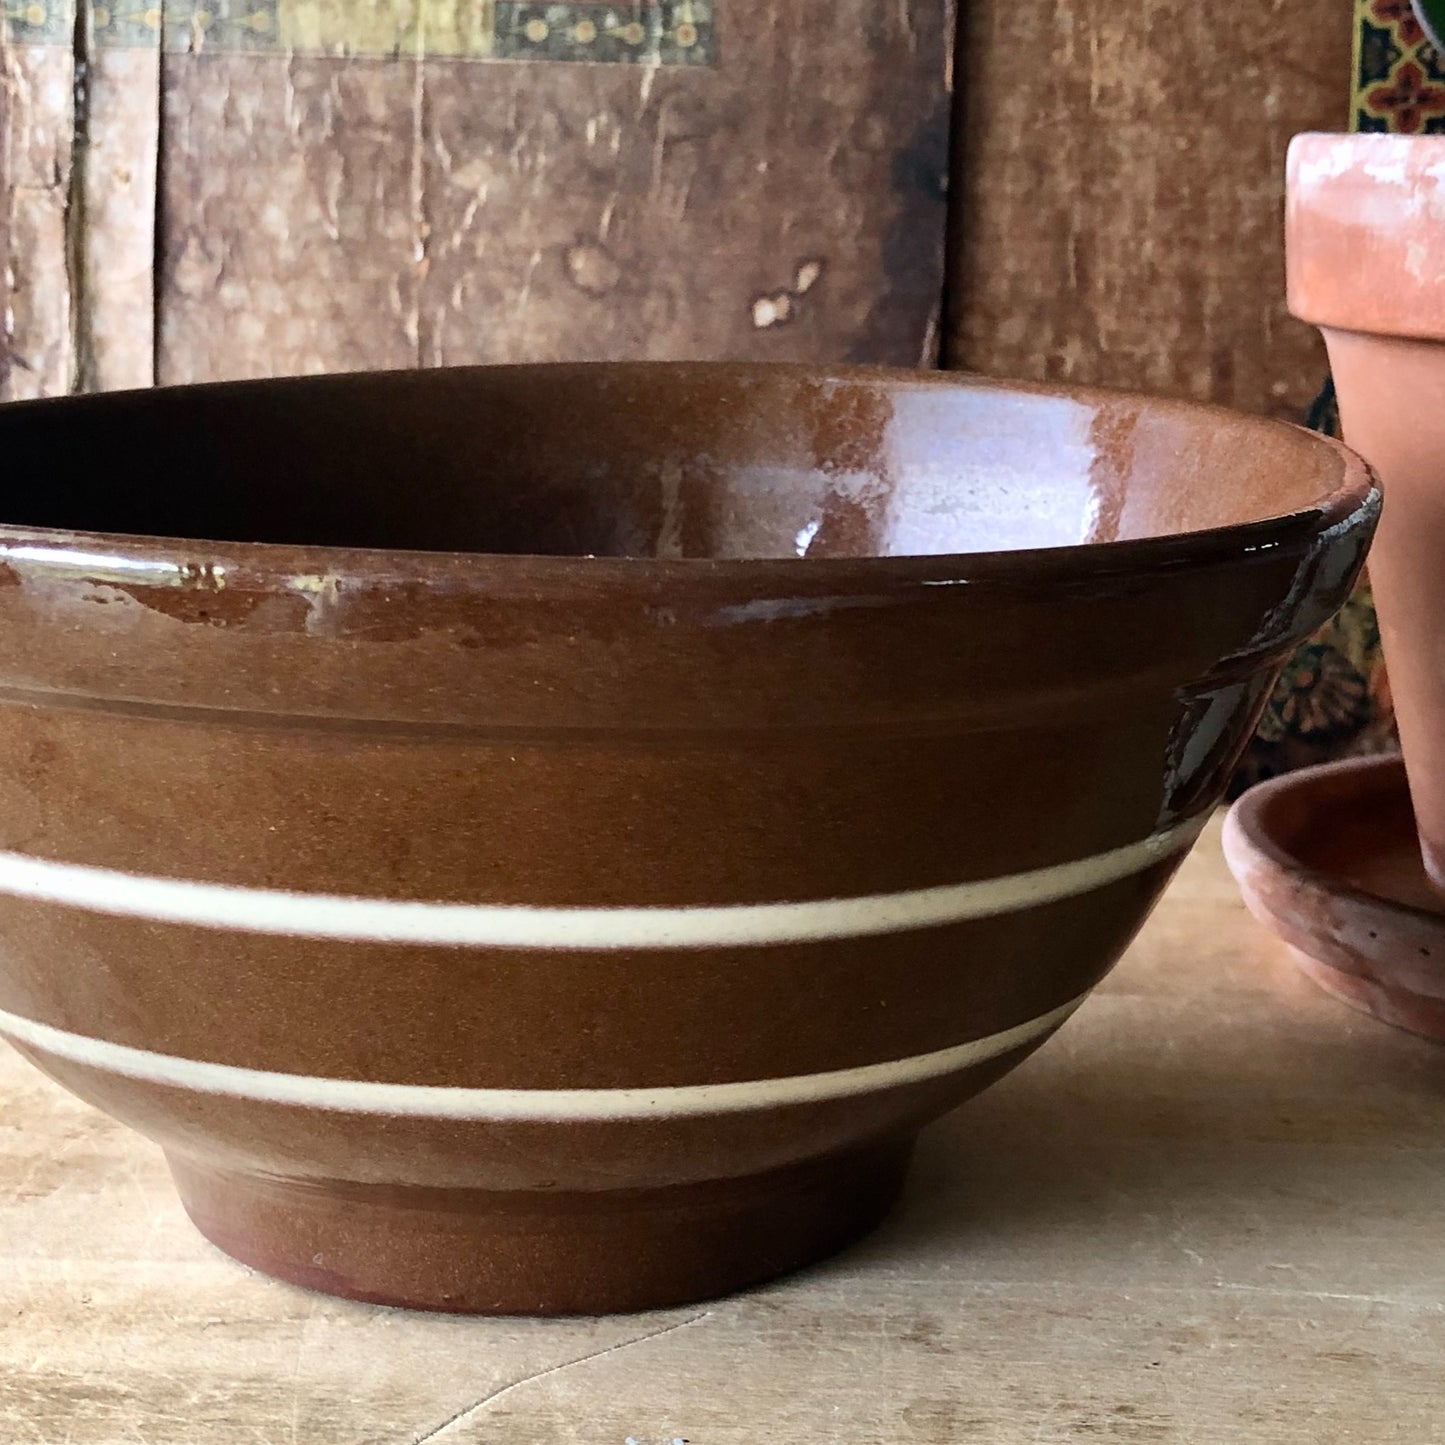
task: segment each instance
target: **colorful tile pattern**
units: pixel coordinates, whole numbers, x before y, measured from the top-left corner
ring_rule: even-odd
[[[1352,128],[1360,132],[1445,133],[1445,63],[1426,35],[1409,0],[1356,0],[1355,64]]]
[[[533,61],[708,66],[718,63],[716,0],[451,0],[164,0],[151,6],[142,0],[81,0],[89,5],[90,41],[97,46],[162,46],[171,52],[246,51],[384,58],[407,56],[523,62]],[[23,45],[73,44],[76,0],[0,0],[6,42]]]

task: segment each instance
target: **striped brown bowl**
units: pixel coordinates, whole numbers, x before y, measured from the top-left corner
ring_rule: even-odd
[[[1362,463],[1334,443],[1280,425],[1191,405],[923,374],[698,364],[498,368],[253,383],[9,405],[0,418],[0,1031],[54,1079],[163,1145],[190,1217],[219,1247],[265,1271],[338,1295],[449,1310],[528,1312],[630,1310],[724,1292],[819,1257],[879,1220],[897,1191],[918,1128],[1011,1069],[1065,1020],[1125,948],[1222,791],[1281,659],[1345,599],[1375,524],[1379,498]]]

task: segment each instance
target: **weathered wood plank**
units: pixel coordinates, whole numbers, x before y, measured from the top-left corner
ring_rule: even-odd
[[[70,253],[71,164],[73,145],[73,55],[68,46],[29,47],[9,43],[0,28],[0,401],[68,391],[73,377]]]
[[[580,48],[564,26],[533,45],[525,6],[482,3],[336,7],[313,0],[176,0],[166,7],[169,57],[161,350],[169,379],[344,366],[574,354],[846,355],[913,362],[931,354],[948,18],[944,3],[724,8],[716,16],[716,64],[689,66],[562,63]],[[1317,340],[1283,314],[1278,228],[1283,145],[1294,130],[1343,123],[1350,30],[1333,5],[1121,8],[1090,0],[1050,8],[977,0],[966,7],[965,102],[960,115],[950,335],[953,363],[997,373],[1064,377],[1195,395],[1294,417],[1322,371]],[[11,396],[61,388],[75,371],[65,242],[71,147],[70,46],[63,13],[46,6],[46,40],[6,50],[4,205]],[[147,178],[139,163],[92,164],[84,194],[97,217],[115,191],[98,178],[129,171],[139,200],[82,274],[97,366],[128,382],[147,349],[140,256]],[[113,132],[105,121],[111,46],[151,46],[140,20],[116,9],[96,39],[92,140],[97,158]],[[140,138],[150,84],[126,80],[129,130]],[[520,65],[415,56],[496,54],[499,32]],[[122,272],[111,317],[106,316],[105,264]],[[306,174],[294,153],[310,144],[320,152]]]
[[[352,61],[206,50],[196,54],[165,54],[161,181],[159,381],[177,383],[255,376],[412,366],[417,360],[415,326],[418,255],[415,166],[417,61]]]
[[[162,376],[167,381],[325,369],[563,358],[724,356],[924,362],[934,359],[941,288],[949,116],[950,7],[945,0],[906,0],[881,8],[863,0],[809,0],[785,7],[721,6],[714,64],[624,64],[538,59],[525,64],[247,54],[209,47],[165,58]],[[573,6],[589,26],[608,6]]]
[[[109,390],[152,385],[154,378],[155,253],[156,172],[159,136],[160,57],[158,44],[120,48],[93,47],[90,54],[83,198],[83,315],[79,329],[83,345],[81,385],[88,390]]]
[[[767,359],[849,359],[932,365],[941,288],[949,114],[946,74],[952,37],[947,6],[928,0],[889,4],[806,0],[787,6],[721,5],[718,67],[425,68],[424,77],[423,281],[418,329],[422,360],[722,356]]]
[[[1009,0],[971,0],[964,6],[963,103],[958,134],[955,242],[950,275],[950,363],[991,373],[1116,385],[1195,397],[1298,419],[1324,379],[1323,351],[1313,331],[1288,317],[1284,301],[1282,234],[1284,151],[1291,134],[1304,129],[1344,129],[1348,114],[1351,29],[1348,7],[1331,0],[1180,5],[1170,0],[1124,5],[1098,0],[1036,5]]]
[[[722,356],[925,362],[936,359],[948,165],[952,0],[715,6],[708,0],[534,4],[519,0],[429,0],[417,6],[339,5],[323,0],[179,0],[149,9],[87,3],[80,14],[53,0],[6,12],[1,227],[6,264],[8,395],[283,373],[523,359]]]

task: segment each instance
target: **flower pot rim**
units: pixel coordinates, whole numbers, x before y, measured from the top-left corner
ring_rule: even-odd
[[[1426,341],[1445,341],[1445,147],[1445,134],[1351,133],[1314,132],[1294,136],[1289,149],[1287,170],[1286,249],[1289,311],[1298,319],[1323,327]]]

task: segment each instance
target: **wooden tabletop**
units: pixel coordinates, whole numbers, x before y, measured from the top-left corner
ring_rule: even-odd
[[[67,1096],[0,1046],[0,1440],[6,1445],[570,1445],[956,1445],[960,1442],[1445,1442],[1445,1050],[1362,1019],[1314,991],[1240,908],[1213,826],[1133,951],[1065,1031],[1012,1077],[926,1134],[903,1205],[877,1235],[829,1264],[733,1300],[645,1317],[548,1321],[433,1318],[317,1297],[247,1272],[205,1245],[182,1217],[157,1149]]]

